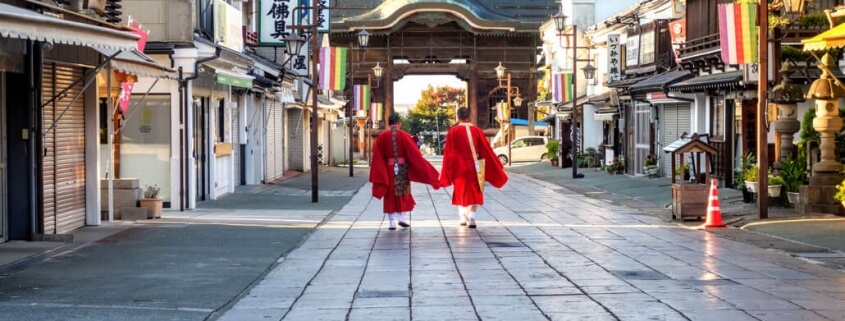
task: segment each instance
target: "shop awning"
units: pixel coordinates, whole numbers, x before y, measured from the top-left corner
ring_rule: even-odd
[[[742,85],[743,76],[742,71],[731,71],[692,78],[669,86],[669,89],[673,91],[690,92],[718,89],[723,89],[741,87]]]
[[[249,75],[230,72],[222,70],[215,70],[216,76],[216,81],[221,84],[228,85],[235,87],[250,89],[252,88],[252,84],[254,77]]]
[[[163,66],[145,54],[140,52],[136,48],[128,51],[122,51],[110,61],[112,68],[124,73],[142,77],[176,79],[178,77],[173,69]],[[109,57],[115,54],[118,50],[107,48],[94,48],[103,55]]]
[[[65,20],[42,14],[29,10],[0,2],[0,37],[27,39],[55,43],[103,48],[108,48],[127,51],[137,48],[136,43],[138,36],[129,32]]]
[[[804,45],[803,51],[817,51],[838,48],[845,46],[845,23],[843,23],[827,31],[821,33],[809,39],[801,40]]]
[[[562,111],[566,111],[571,110],[573,106],[571,101],[568,102],[560,104],[557,105],[557,110]],[[588,102],[589,98],[588,96],[582,96],[577,98],[576,102],[576,106],[580,106]]]
[[[594,119],[596,120],[603,121],[612,121],[619,113],[619,111],[617,107],[613,107],[607,106],[609,107],[604,107],[597,109],[594,115]]]
[[[610,88],[625,88],[630,86],[631,85],[646,79],[650,76],[644,76],[642,77],[637,77],[626,79],[619,80],[614,82],[610,82],[606,83],[606,86]]]
[[[693,77],[688,70],[673,70],[653,76],[630,86],[628,90],[631,94],[656,91],[663,91],[667,90],[669,85]]]

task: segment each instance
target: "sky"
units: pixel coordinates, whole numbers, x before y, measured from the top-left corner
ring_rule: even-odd
[[[410,108],[416,105],[421,96],[421,92],[430,85],[434,87],[445,86],[457,87],[462,88],[466,86],[464,82],[460,80],[455,76],[451,75],[410,75],[402,78],[394,84],[394,109],[399,113],[405,113]]]

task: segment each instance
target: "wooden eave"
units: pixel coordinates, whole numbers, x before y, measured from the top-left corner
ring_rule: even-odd
[[[363,29],[377,33],[389,33],[403,28],[405,24],[412,21],[432,27],[446,22],[455,21],[466,30],[475,34],[486,34],[531,33],[538,34],[540,23],[532,22],[525,22],[502,15],[490,12],[482,13],[477,12],[479,6],[475,6],[476,11],[470,10],[471,6],[458,4],[446,1],[442,2],[421,2],[408,3],[402,6],[386,8],[386,3],[364,14],[339,20],[331,25],[333,32],[344,32],[349,31],[353,32]]]

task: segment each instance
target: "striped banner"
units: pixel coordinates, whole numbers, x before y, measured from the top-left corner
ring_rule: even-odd
[[[757,63],[758,48],[757,39],[757,3],[729,3],[727,4],[719,4],[719,15],[721,51],[721,55],[722,59],[725,64],[744,64]]]
[[[353,85],[353,110],[360,111],[365,111],[371,102],[370,91],[370,85]]]
[[[509,121],[510,117],[510,112],[508,108],[508,104],[506,102],[502,101],[496,104],[497,120],[504,121]]]
[[[320,64],[319,81],[319,88],[323,90],[328,90],[339,91],[345,89],[346,73],[346,66],[347,48],[335,47],[321,47],[319,59]]]
[[[552,88],[551,90],[553,94],[552,101],[555,103],[562,103],[567,102],[572,100],[572,73],[563,74],[565,73],[557,73],[552,75]]]
[[[376,102],[370,104],[370,115],[371,121],[375,124],[376,124],[382,119],[383,111],[383,103],[374,103]]]

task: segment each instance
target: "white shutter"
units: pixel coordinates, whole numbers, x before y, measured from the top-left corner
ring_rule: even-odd
[[[670,153],[663,152],[662,148],[678,140],[684,132],[690,132],[691,117],[690,112],[691,109],[689,104],[661,104],[662,111],[659,119],[660,125],[660,145],[661,161],[660,165],[661,169],[661,175],[668,176],[672,175],[671,170],[671,162]],[[689,164],[689,160],[685,160],[685,164]]]

